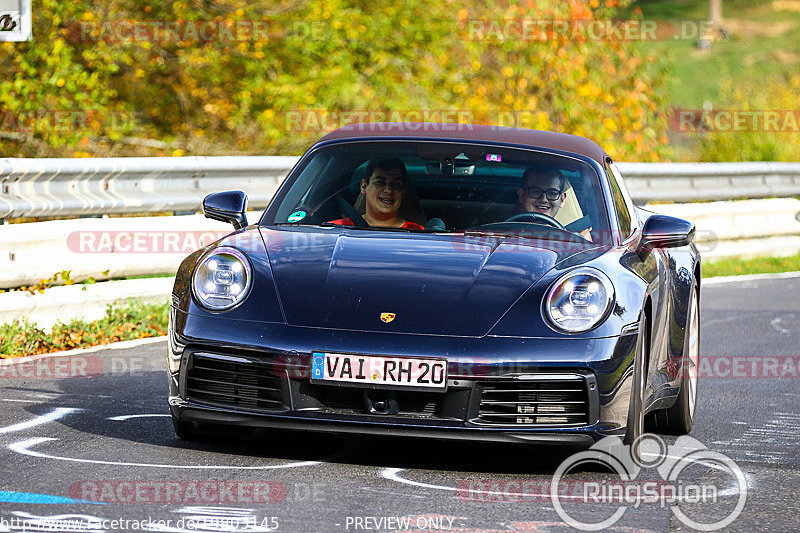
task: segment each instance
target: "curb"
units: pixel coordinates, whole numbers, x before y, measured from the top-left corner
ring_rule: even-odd
[[[121,341],[84,348],[79,348],[68,350],[35,355],[0,359],[0,366],[18,364],[39,359],[54,357],[62,357],[86,354],[103,350],[116,350],[129,348],[156,343],[167,340],[167,336],[162,336],[158,337],[151,337]]]
[[[14,291],[0,294],[0,323],[15,321],[23,317],[40,328],[48,330],[57,322],[68,323],[71,319],[96,320],[105,316],[108,305],[124,305],[130,299],[138,300],[142,303],[168,303],[175,281],[174,277],[154,278],[108,281],[87,285],[76,284],[49,288],[43,293],[30,294],[24,291]]]
[[[796,271],[792,272],[776,273],[726,276],[706,278],[701,281],[701,286],[714,285],[738,282],[744,282],[761,280],[780,279],[785,279],[800,278],[800,272]]]

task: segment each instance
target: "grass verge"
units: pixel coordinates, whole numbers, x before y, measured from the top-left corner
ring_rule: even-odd
[[[9,358],[34,355],[105,344],[119,341],[166,335],[169,304],[145,304],[131,300],[126,305],[117,307],[109,306],[103,318],[93,321],[74,320],[66,324],[58,323],[48,332],[26,321],[18,323],[0,324],[0,358]]]
[[[778,273],[800,271],[800,254],[796,255],[783,257],[757,257],[749,259],[728,258],[715,261],[707,264],[703,263],[702,270],[703,278],[765,273]]]
[[[693,38],[677,39],[640,43],[643,49],[669,55],[674,64],[673,106],[686,109],[702,109],[705,101],[713,102],[715,109],[725,107],[720,95],[721,80],[729,77],[734,87],[763,87],[767,79],[786,80],[797,73],[798,48],[797,43],[800,38],[800,12],[776,7],[777,2],[766,0],[724,0],[723,5],[723,26],[731,33],[728,39],[714,42],[708,51],[700,51],[695,47],[701,35],[688,34]],[[675,0],[668,1],[640,0],[630,7],[641,9],[643,19],[695,22],[699,23],[709,18],[709,1]]]

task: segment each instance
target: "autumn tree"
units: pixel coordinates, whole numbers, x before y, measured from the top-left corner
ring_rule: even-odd
[[[620,159],[651,161],[669,157],[665,132],[666,64],[640,51],[635,40],[587,33],[587,24],[611,21],[618,4],[615,0],[490,2],[475,0],[459,1],[382,3],[363,0],[216,0],[184,0],[156,3],[134,0],[40,0],[35,3],[33,42],[0,44],[0,99],[4,120],[0,127],[0,154],[10,156],[77,155],[297,154],[327,130],[372,110],[377,118],[397,110],[396,116],[414,118],[423,110],[463,112],[458,116],[475,122],[555,130],[589,136]],[[75,112],[71,124],[54,127],[54,112]],[[522,25],[543,27],[544,35],[532,36],[513,29]],[[570,21],[570,29],[556,28],[553,21]],[[335,119],[298,122],[297,116]],[[120,30],[133,27],[142,30],[137,34]]]

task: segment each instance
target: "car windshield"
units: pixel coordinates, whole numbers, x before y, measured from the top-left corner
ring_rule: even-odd
[[[336,225],[365,230],[387,230],[438,233],[468,233],[561,240],[580,240],[597,243],[608,231],[608,218],[598,175],[594,168],[583,160],[540,150],[469,143],[421,141],[342,142],[319,149],[292,173],[263,217],[261,225]],[[390,220],[385,228],[380,226],[387,216]]]

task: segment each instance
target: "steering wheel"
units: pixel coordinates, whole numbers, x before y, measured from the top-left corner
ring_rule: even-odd
[[[567,231],[563,225],[551,216],[541,213],[527,212],[513,215],[503,222],[527,222],[542,223],[556,228],[562,230]]]
[[[350,203],[338,193],[335,197],[339,209],[358,227],[369,227],[369,225],[366,221]]]

